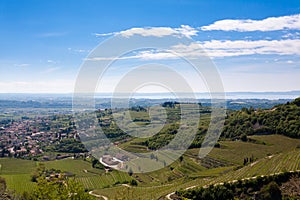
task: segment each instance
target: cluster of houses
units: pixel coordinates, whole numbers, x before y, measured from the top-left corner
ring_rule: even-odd
[[[67,138],[71,138],[78,139],[79,137],[77,132],[74,128],[66,127],[57,127],[53,125],[53,121],[51,118],[43,117],[37,117],[33,119],[28,119],[12,120],[6,123],[2,124],[0,122],[0,157],[12,157],[30,159],[38,157],[45,161],[55,159],[63,159],[71,157],[83,157],[85,158],[89,156],[88,152],[75,154],[69,153],[57,154],[55,158],[50,157],[46,154],[44,154],[45,148],[55,144],[61,140]],[[105,155],[99,160],[103,165],[108,168],[123,168],[123,162],[129,161],[129,157],[120,153],[113,155]],[[118,146],[120,142],[115,142],[113,145]]]
[[[64,138],[78,137],[76,131],[72,130],[68,132],[61,128],[54,129],[50,126],[51,124],[51,119],[45,118],[38,118],[34,119],[21,119],[16,121],[10,120],[12,121],[0,127],[0,157],[22,157],[20,158],[33,157],[38,156],[43,154],[44,147],[48,146]]]

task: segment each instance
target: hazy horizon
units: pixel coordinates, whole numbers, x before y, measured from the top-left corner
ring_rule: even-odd
[[[294,99],[300,97],[300,91],[282,91],[280,92],[225,92],[225,99],[268,99],[272,100],[277,99]],[[26,99],[34,99],[39,97],[44,98],[51,98],[55,97],[66,98],[72,98],[74,93],[0,93],[0,99],[15,99],[19,97],[26,97]],[[136,93],[130,98],[135,99],[176,99],[172,93],[161,92],[159,93]],[[198,99],[211,99],[210,93],[204,92],[197,92],[192,94],[186,93],[178,93],[183,95],[181,98],[187,98],[191,97],[192,98],[196,97]],[[108,98],[106,99],[112,98],[113,94],[111,93],[96,93],[92,94],[96,98]],[[129,93],[124,93],[119,95],[115,94],[114,96],[118,96],[117,98],[122,98],[124,95],[126,99]]]

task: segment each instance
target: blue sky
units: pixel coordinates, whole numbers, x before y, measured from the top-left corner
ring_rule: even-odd
[[[101,1],[97,0],[55,1],[47,1],[29,0],[25,1],[9,0],[1,0],[0,5],[0,75],[0,92],[48,92],[57,93],[72,92],[78,72],[83,61],[94,48],[101,42],[114,35],[127,33],[139,35],[152,30],[168,34],[178,33],[191,38],[205,49],[219,70],[226,91],[279,91],[300,90],[300,0],[278,1],[273,0],[267,1],[210,1],[190,0],[174,1],[170,0],[150,1]],[[111,91],[111,87],[105,87],[104,92]],[[156,56],[157,52],[151,52],[151,56]]]

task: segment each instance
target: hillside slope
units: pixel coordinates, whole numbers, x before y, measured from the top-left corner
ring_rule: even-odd
[[[223,137],[236,139],[239,138],[245,138],[244,134],[245,135],[262,134],[282,134],[291,137],[296,138],[300,138],[300,98],[298,98],[293,101],[283,104],[278,105],[268,110],[263,110],[259,109],[257,110],[244,108],[241,110],[230,113],[227,117],[222,135]]]

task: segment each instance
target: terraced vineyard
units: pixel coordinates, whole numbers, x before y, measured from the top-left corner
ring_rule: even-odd
[[[215,148],[210,152],[209,156],[216,159],[221,161],[226,162],[237,165],[243,165],[243,161],[245,157],[249,157],[253,156],[255,160],[266,157],[270,155],[292,151],[296,149],[300,146],[300,140],[298,139],[289,138],[285,136],[279,135],[263,135],[259,136],[248,136],[258,143],[249,142],[235,141],[220,141],[220,148]],[[185,153],[190,157],[197,158],[199,151],[199,149],[190,149]]]
[[[100,170],[98,169],[92,168],[91,163],[83,161],[83,160],[64,159],[62,160],[57,160],[46,162],[42,162],[44,163],[46,168],[50,169],[51,168],[58,169],[62,171],[66,171],[75,174],[77,178],[78,177],[92,176],[96,174],[97,175],[101,174],[105,171],[104,170]]]
[[[222,155],[226,155],[223,161],[229,163],[229,165],[210,169],[203,168],[199,165],[195,173],[193,166],[197,161],[192,164],[192,160],[196,160],[192,153],[198,153],[199,149],[189,149],[184,158],[187,164],[185,165],[178,163],[176,163],[170,166],[174,168],[172,172],[180,175],[185,173],[185,176],[179,176],[175,181],[163,184],[165,185],[146,187],[148,186],[127,188],[123,186],[119,186],[116,188],[108,188],[97,190],[95,192],[113,199],[121,197],[124,193],[128,194],[128,199],[142,197],[144,197],[139,199],[157,199],[163,197],[167,194],[183,188],[193,187],[219,183],[263,175],[267,175],[280,172],[300,170],[300,149],[298,147],[300,141],[296,139],[293,139],[278,135],[272,135],[268,136],[251,136],[256,139],[265,142],[265,145],[260,144],[248,143],[237,141],[221,141],[220,143],[223,148],[215,148],[213,152],[209,155],[214,159],[209,159],[212,163],[215,158],[218,159],[217,152],[225,151],[220,154]],[[242,165],[243,155],[236,157],[240,152],[240,148],[247,152],[246,156],[254,153],[256,159],[254,162],[242,167],[238,167]],[[116,191],[124,191],[121,193]],[[156,174],[160,174],[158,171]]]
[[[300,150],[297,150],[286,153],[281,153],[277,155],[271,156],[266,157],[259,160],[242,168],[228,173],[215,179],[213,183],[223,182],[241,179],[245,178],[258,176],[262,175],[266,175],[287,171],[293,171],[300,170]]]
[[[300,150],[296,150],[288,153],[283,153],[269,157],[263,158],[251,165],[251,164],[240,169],[235,170],[229,167],[225,168],[217,168],[213,169],[208,173],[206,178],[197,178],[193,180],[193,178],[181,178],[177,180],[173,183],[159,186],[147,187],[136,187],[128,188],[123,186],[119,186],[116,188],[108,188],[94,191],[94,192],[109,197],[109,199],[116,199],[121,197],[125,194],[127,194],[127,199],[132,199],[134,196],[134,199],[157,199],[177,190],[186,188],[190,187],[201,186],[219,183],[241,179],[253,177],[261,175],[267,175],[284,171],[291,171],[300,170]],[[213,171],[217,176],[212,177],[211,175]]]
[[[122,183],[126,181],[128,182],[132,179],[125,173],[119,172],[118,171],[114,171],[107,174],[103,174],[98,176],[88,176],[78,177],[77,180],[81,182],[84,186],[86,188],[90,190],[97,188],[101,188],[110,187],[116,183]]]
[[[229,181],[262,175],[266,175],[286,171],[300,170],[300,155],[299,140],[277,135],[270,136],[252,136],[252,138],[262,142],[258,144],[248,142],[234,141],[220,141],[221,147],[213,150],[205,160],[198,159],[197,154],[200,149],[191,149],[186,152],[181,161],[179,160],[168,166],[157,171],[149,173],[139,173],[135,174],[131,177],[127,173],[116,171],[112,171],[107,173],[103,170],[92,168],[91,163],[81,160],[68,159],[44,162],[46,168],[52,168],[73,173],[78,181],[82,183],[85,188],[94,192],[108,197],[112,199],[120,197],[130,199],[153,199],[157,199],[177,190],[197,186],[201,186]],[[37,166],[37,162],[17,159],[10,159],[4,158],[0,160],[1,168],[0,175],[6,179],[9,188],[18,192],[29,191],[33,189],[35,184],[30,181],[31,175]],[[244,156],[249,156],[253,154],[255,158],[254,162],[249,163],[244,167],[242,163]],[[119,184],[129,181],[134,178],[138,181],[138,187],[130,187]],[[239,155],[240,151],[244,154]]]

